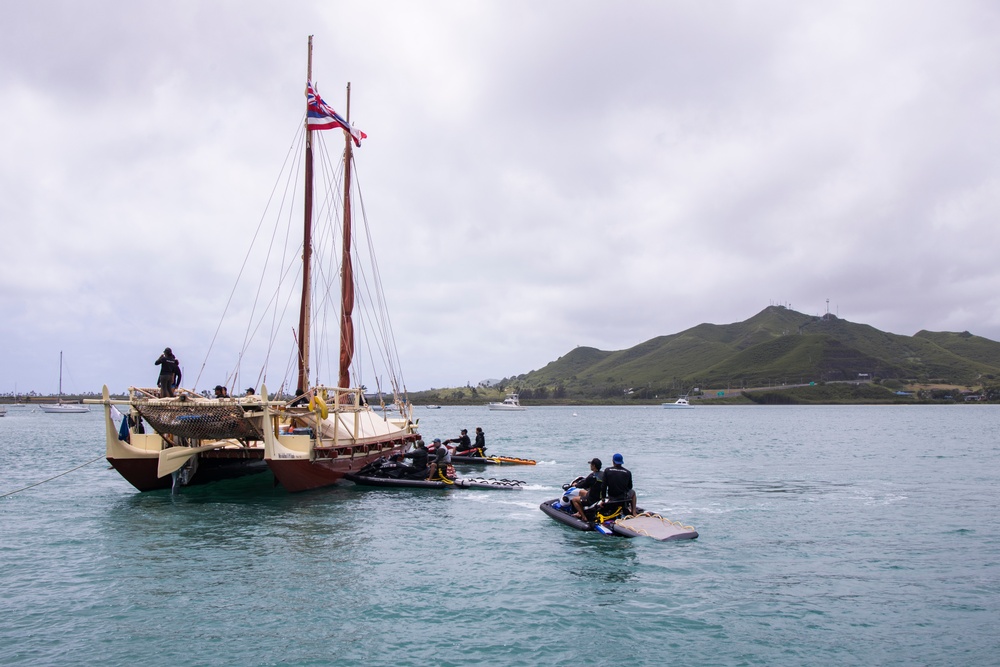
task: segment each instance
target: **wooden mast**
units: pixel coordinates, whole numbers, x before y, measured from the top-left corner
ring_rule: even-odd
[[[353,269],[351,257],[351,239],[352,235],[351,222],[351,171],[353,150],[351,133],[345,129],[345,152],[343,208],[343,223],[341,289],[342,298],[341,305],[341,319],[338,387],[350,388],[350,367],[354,351],[354,334],[352,316],[354,301]],[[350,82],[347,86],[347,96],[346,121],[350,125]]]
[[[300,308],[298,340],[298,366],[297,395],[309,390],[309,379],[311,284],[311,257],[312,253],[311,240],[312,232],[313,176],[312,133],[310,128],[307,113],[305,123],[305,176],[304,199],[303,268],[302,290]],[[312,37],[310,34],[308,41],[307,74],[307,82],[311,83],[312,53]],[[307,92],[307,111],[308,109],[308,90]]]

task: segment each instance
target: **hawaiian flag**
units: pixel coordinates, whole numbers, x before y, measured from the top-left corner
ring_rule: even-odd
[[[315,90],[311,82],[307,82],[307,128],[311,130],[325,130],[339,127],[347,131],[351,136],[356,146],[360,146],[361,140],[367,137],[365,133],[353,127],[331,107],[326,104]]]

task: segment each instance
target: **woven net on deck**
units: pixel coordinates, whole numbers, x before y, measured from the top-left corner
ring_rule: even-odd
[[[136,403],[132,404],[142,417],[159,433],[200,440],[235,439],[246,441],[263,439],[260,412],[247,414],[238,404],[216,404]]]

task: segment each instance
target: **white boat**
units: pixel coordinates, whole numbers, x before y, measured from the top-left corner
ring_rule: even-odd
[[[427,409],[440,409],[441,405],[431,404],[424,407]]]
[[[345,117],[338,114],[322,100],[312,84],[312,40],[310,36],[304,121],[302,135],[304,170],[286,168],[282,177],[304,178],[302,196],[280,198],[276,229],[285,229],[292,204],[304,207],[301,245],[261,254],[281,266],[262,265],[262,275],[273,276],[282,297],[272,296],[270,308],[277,308],[301,288],[294,354],[298,372],[277,373],[278,396],[292,396],[288,401],[270,396],[263,381],[258,395],[233,398],[206,398],[194,389],[177,388],[177,397],[160,397],[157,390],[131,387],[129,401],[112,400],[104,386],[107,461],[139,491],[201,484],[270,470],[281,487],[294,492],[329,486],[377,459],[401,453],[419,438],[402,380],[376,268],[365,211],[352,179],[355,168],[353,150],[366,136],[350,124],[350,86]],[[388,372],[393,396],[385,410],[367,403],[361,372],[376,360],[383,366],[372,370],[376,377]],[[339,313],[330,299],[329,277],[340,275]],[[113,416],[112,407],[120,403],[130,408],[126,426]],[[259,377],[265,377],[276,333],[270,334]],[[355,351],[355,340],[368,341],[387,349]],[[314,189],[313,153],[317,151],[317,179],[324,178]],[[245,354],[240,349],[223,352],[238,358]],[[298,273],[301,284],[283,278]],[[314,213],[313,190],[320,197]],[[326,326],[325,317],[340,319]],[[328,141],[321,130],[333,130]],[[321,372],[332,381],[319,382]],[[274,320],[279,321],[283,312],[275,311]],[[354,318],[355,298],[360,316]],[[285,234],[261,235],[281,239]],[[321,278],[314,287],[313,272]]]
[[[519,398],[517,394],[508,394],[506,398],[501,402],[492,402],[488,403],[489,410],[506,411],[522,411],[527,409],[519,404]]]
[[[89,412],[89,407],[85,405],[72,403],[64,403],[62,400],[62,376],[63,354],[60,350],[59,392],[56,404],[40,404],[39,407],[43,412],[50,413],[85,413]]]
[[[689,403],[688,399],[684,397],[679,397],[675,402],[671,403],[663,403],[662,406],[663,408],[672,409],[682,409],[691,408],[695,407]]]
[[[0,417],[2,417],[6,415],[6,408],[4,405],[0,405]]]

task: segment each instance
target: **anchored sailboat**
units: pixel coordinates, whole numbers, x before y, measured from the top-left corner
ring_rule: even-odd
[[[39,407],[43,412],[52,413],[85,413],[90,411],[88,406],[76,403],[64,403],[62,399],[63,394],[62,385],[63,352],[60,351],[59,393],[56,404],[40,404]]]
[[[419,439],[408,400],[395,372],[390,375],[397,415],[391,419],[369,407],[361,381],[351,384],[355,358],[355,264],[352,254],[355,243],[351,209],[353,150],[367,136],[349,124],[350,89],[348,85],[347,117],[340,116],[322,100],[312,84],[312,40],[310,36],[307,73],[307,110],[304,127],[304,177],[301,292],[295,355],[296,375],[294,395],[286,400],[272,399],[262,381],[260,394],[232,398],[208,398],[192,390],[177,388],[175,397],[161,397],[158,390],[131,388],[128,401],[114,401],[104,387],[107,459],[130,483],[142,490],[203,483],[270,469],[279,483],[292,492],[328,486],[378,458],[403,451],[409,443]],[[344,132],[339,318],[339,364],[336,384],[312,383],[311,370],[319,367],[323,349],[313,350],[313,329],[322,330],[313,312],[331,310],[322,287],[314,287],[314,164],[315,132],[341,128]],[[117,428],[112,409],[117,404],[129,405],[122,426]],[[388,344],[393,340],[391,332],[380,330],[374,338]],[[329,198],[336,188],[327,186],[319,192]],[[383,350],[382,358],[394,361],[394,352]],[[329,210],[336,202],[323,202],[319,208]],[[335,270],[321,271],[321,276],[331,275]],[[153,432],[148,434],[143,426],[148,423]],[[376,309],[385,309],[381,297]]]

